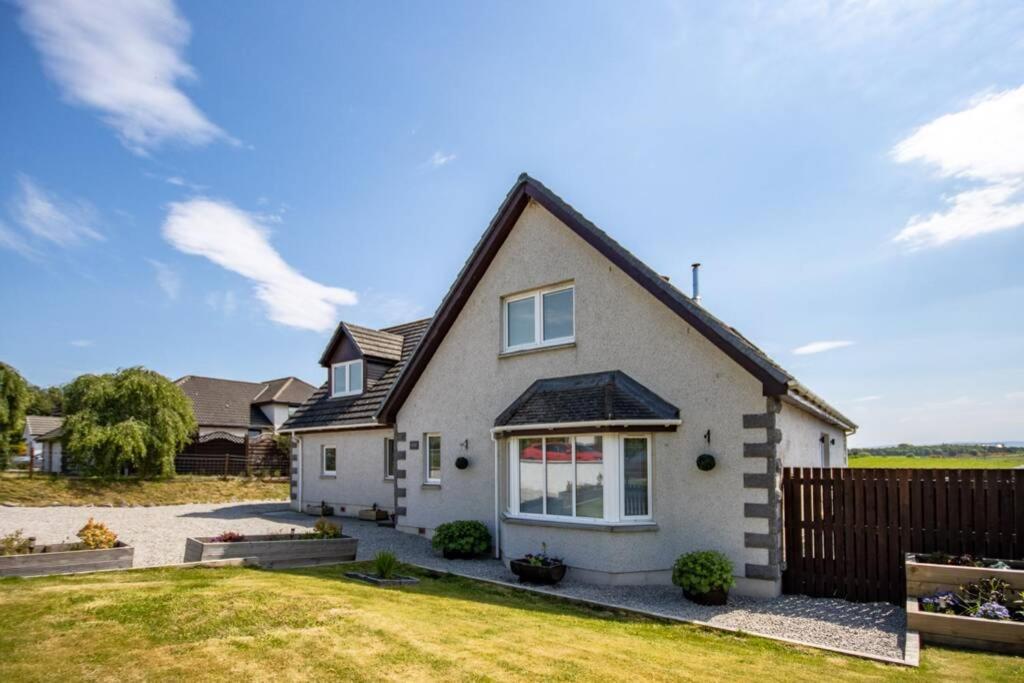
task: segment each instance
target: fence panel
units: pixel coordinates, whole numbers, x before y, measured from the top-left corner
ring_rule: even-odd
[[[903,605],[905,586],[904,553],[941,551],[1005,559],[1024,559],[1024,470],[932,470],[812,468],[784,468],[783,475],[784,553],[786,565],[783,577],[783,592],[821,597],[840,597],[854,601],[884,601]]]

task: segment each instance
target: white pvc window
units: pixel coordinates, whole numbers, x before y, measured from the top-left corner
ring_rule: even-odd
[[[321,473],[327,475],[336,475],[337,469],[337,454],[336,447],[330,446],[323,446],[321,452],[322,456],[321,463]]]
[[[575,340],[575,291],[573,285],[553,287],[508,297],[503,302],[503,350],[513,351],[567,343]]]
[[[441,436],[438,434],[428,434],[425,438],[426,472],[426,481],[429,483],[440,483],[441,479]]]
[[[356,360],[332,365],[332,397],[357,395],[363,392],[363,360]]]
[[[651,519],[652,512],[652,462],[649,436],[597,434],[593,435],[516,437],[510,440],[510,497],[509,513],[514,516],[569,521],[596,521],[613,522]]]

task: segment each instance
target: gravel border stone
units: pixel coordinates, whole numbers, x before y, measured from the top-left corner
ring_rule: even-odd
[[[533,591],[647,613],[652,615],[856,653],[867,656],[904,662],[907,645],[906,619],[903,610],[887,603],[853,603],[842,600],[789,596],[768,600],[731,595],[727,606],[701,606],[684,599],[679,588],[671,586],[606,586],[575,582],[570,575],[554,587],[529,587]],[[283,533],[312,527],[316,518],[290,510],[287,503],[203,504],[124,508],[78,507],[6,507],[0,511],[0,536],[20,528],[41,543],[55,543],[72,538],[90,516],[109,525],[124,542],[135,547],[135,567],[158,566],[183,562],[186,537],[211,536],[230,530],[246,534]],[[381,550],[392,551],[404,562],[439,571],[520,587],[514,575],[499,561],[491,559],[469,560],[446,560],[434,553],[427,539],[354,518],[336,517],[331,520],[342,525],[345,533],[359,539],[357,560],[370,560]]]

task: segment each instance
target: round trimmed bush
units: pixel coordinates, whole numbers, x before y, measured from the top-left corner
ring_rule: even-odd
[[[486,526],[478,521],[466,520],[443,523],[436,528],[432,541],[433,547],[444,552],[453,553],[468,556],[476,555],[486,552],[491,546],[491,536]]]
[[[677,560],[673,569],[672,580],[675,585],[679,586],[688,593],[696,595],[705,594],[715,590],[727,591],[734,585],[733,568],[731,561],[722,553],[715,551],[697,551],[682,555]]]

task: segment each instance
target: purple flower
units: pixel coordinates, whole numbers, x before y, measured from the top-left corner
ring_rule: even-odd
[[[1010,619],[1010,614],[1008,609],[1004,606],[995,602],[986,602],[978,608],[977,615],[980,618],[1002,620],[1006,620]]]

